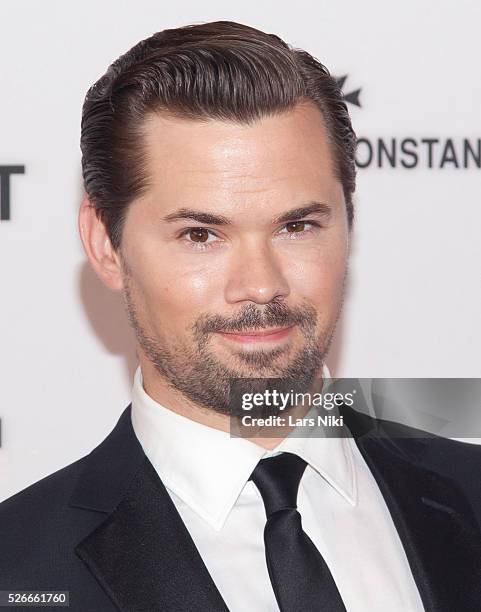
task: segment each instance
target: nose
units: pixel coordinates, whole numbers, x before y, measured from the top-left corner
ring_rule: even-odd
[[[241,244],[237,252],[233,252],[225,288],[225,298],[228,303],[251,302],[259,304],[266,304],[277,298],[286,298],[290,292],[289,285],[283,273],[281,263],[268,244],[260,244],[253,241],[249,244]]]

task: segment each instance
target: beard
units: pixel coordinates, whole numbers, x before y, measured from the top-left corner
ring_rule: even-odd
[[[251,303],[245,306],[236,317],[225,317],[220,315],[202,314],[194,322],[189,330],[194,340],[190,343],[178,341],[174,344],[158,334],[154,337],[148,334],[140,320],[128,279],[124,278],[123,300],[130,324],[144,353],[164,380],[173,390],[197,404],[219,413],[230,416],[238,416],[242,411],[238,402],[233,400],[233,384],[238,393],[254,393],[261,392],[276,379],[275,388],[295,387],[295,393],[308,391],[321,368],[330,346],[335,327],[340,314],[342,303],[341,297],[335,322],[330,328],[317,332],[317,311],[311,306],[288,307],[283,301],[274,300],[261,308]],[[289,346],[266,350],[233,352],[232,357],[225,363],[221,362],[209,348],[209,336],[216,332],[245,332],[273,327],[285,327],[297,324],[306,342],[285,364],[281,360],[282,356],[289,351]],[[279,412],[276,407],[271,414]]]

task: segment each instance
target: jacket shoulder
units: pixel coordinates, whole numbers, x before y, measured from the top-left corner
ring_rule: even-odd
[[[92,463],[94,470],[101,470],[106,465],[110,465],[125,444],[126,439],[125,430],[129,424],[130,418],[129,406],[123,413],[116,426],[107,437],[88,453],[75,461],[34,483],[0,503],[0,535],[5,529],[5,525],[11,520],[17,525],[23,520],[34,520],[37,524],[43,519],[50,521],[57,515],[61,508],[68,507],[70,499],[85,469]]]
[[[93,597],[97,588],[90,580],[87,571],[75,553],[75,546],[98,526],[107,517],[104,513],[78,509],[70,505],[70,500],[91,454],[85,456],[40,480],[4,501],[0,505],[0,583],[3,589],[30,590],[70,590]]]
[[[27,590],[49,589],[54,584],[74,584],[77,579],[84,585],[86,570],[75,552],[75,546],[108,517],[106,506],[101,500],[115,503],[116,499],[111,492],[114,482],[119,481],[118,490],[124,483],[129,466],[133,464],[130,448],[137,449],[130,421],[130,413],[128,407],[123,413],[115,427],[103,441],[89,453],[70,464],[45,477],[0,503],[0,582],[11,587]]]
[[[52,512],[56,506],[66,502],[71,493],[88,455],[56,471],[34,483],[0,503],[0,533],[4,528],[9,519],[14,520],[16,524],[24,517],[31,515],[39,516],[42,511]]]
[[[45,477],[0,503],[0,541],[2,542],[0,558],[0,575],[12,569],[8,567],[10,559],[42,559],[59,550],[72,531],[72,515],[68,503],[86,458],[84,457]]]

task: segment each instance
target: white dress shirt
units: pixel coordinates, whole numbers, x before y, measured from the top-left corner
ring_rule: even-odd
[[[298,492],[298,509],[302,517],[302,526],[321,553],[329,567],[348,612],[420,612],[424,609],[402,545],[383,497],[353,438],[287,437],[271,452],[250,441],[193,421],[155,402],[144,390],[140,365],[135,374],[132,392],[132,425],[145,453],[164,483],[214,582],[231,612],[279,612],[266,565],[263,535],[266,519],[262,497],[249,477],[260,459],[285,451],[296,453],[308,462]]]

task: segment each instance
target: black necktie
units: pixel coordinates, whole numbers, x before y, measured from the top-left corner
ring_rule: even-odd
[[[297,510],[297,495],[300,481],[306,467],[306,462],[298,456],[291,453],[281,453],[279,455],[261,460],[250,477],[260,491],[266,511],[267,521],[264,532],[265,551],[268,570],[274,592],[281,612],[346,612],[345,607],[329,569],[322,556],[306,533],[302,529],[301,516]]]

